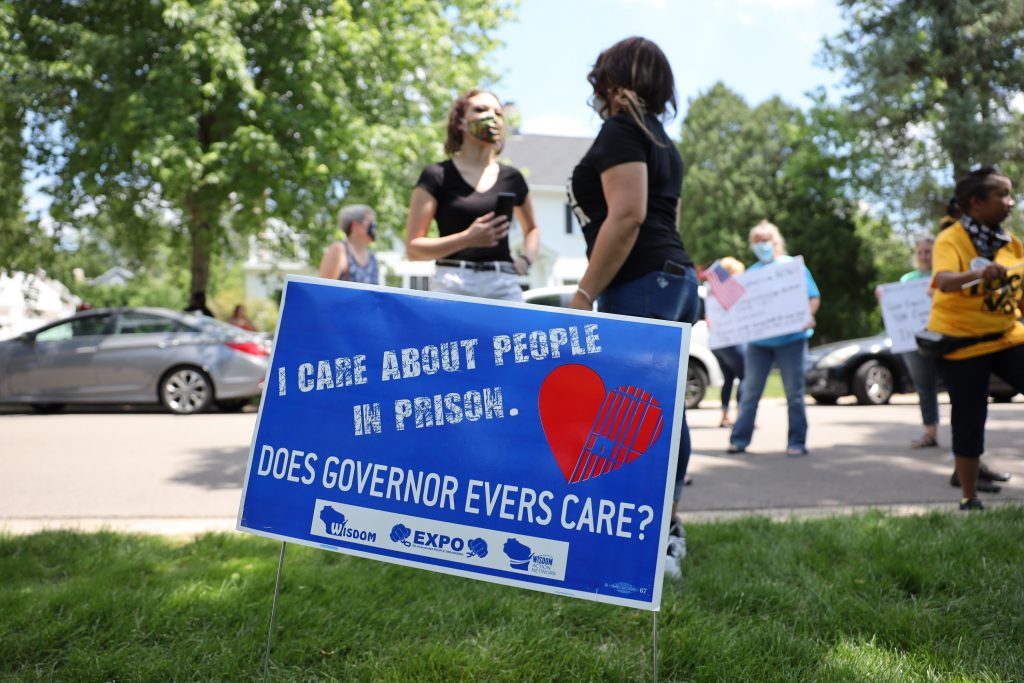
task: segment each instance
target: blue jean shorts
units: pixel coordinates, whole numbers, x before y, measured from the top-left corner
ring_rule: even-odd
[[[696,272],[692,267],[688,267],[683,275],[679,275],[655,271],[626,282],[610,286],[598,297],[598,310],[604,312],[691,323],[696,322],[699,316],[698,286]]]

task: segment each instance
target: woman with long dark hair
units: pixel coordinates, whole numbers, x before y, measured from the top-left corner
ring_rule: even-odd
[[[424,168],[412,193],[407,224],[406,249],[409,260],[435,260],[436,270],[431,283],[431,291],[507,300],[523,301],[518,277],[526,274],[538,255],[540,237],[526,181],[517,169],[497,162],[497,156],[503,146],[504,122],[501,103],[493,93],[472,89],[456,99],[449,112],[445,149],[449,159]],[[514,212],[524,235],[522,252],[512,255],[508,237],[510,223],[507,217],[496,212],[499,194],[514,194]],[[429,225],[436,220],[439,237],[428,236]]]
[[[694,322],[698,314],[697,275],[677,229],[682,181],[682,161],[661,120],[676,111],[674,78],[667,58],[656,44],[639,36],[622,40],[601,53],[587,78],[593,89],[592,105],[605,121],[594,143],[575,168],[569,184],[569,200],[580,223],[587,243],[588,264],[570,306],[587,311],[596,303],[599,311],[674,321]],[[685,552],[684,533],[675,516],[690,455],[690,438],[684,414],[666,572],[675,577],[680,574],[678,561]]]

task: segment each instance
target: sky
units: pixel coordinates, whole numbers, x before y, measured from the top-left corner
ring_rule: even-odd
[[[676,138],[689,100],[721,81],[754,105],[778,94],[788,103],[803,107],[810,103],[805,94],[818,87],[836,88],[839,76],[815,64],[824,37],[837,34],[843,27],[839,10],[833,0],[521,0],[517,20],[504,25],[497,35],[506,45],[498,50],[490,61],[502,76],[494,90],[503,101],[514,101],[521,112],[523,133],[588,136],[596,134],[601,121],[588,105],[591,89],[585,78],[600,51],[629,36],[638,35],[655,41],[667,55],[674,73],[681,114],[666,129]]]

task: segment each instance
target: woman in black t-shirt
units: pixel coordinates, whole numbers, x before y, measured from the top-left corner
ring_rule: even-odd
[[[588,265],[570,305],[588,311],[596,301],[599,311],[676,321],[695,322],[699,309],[696,272],[682,242],[677,227],[682,180],[682,159],[658,118],[676,107],[674,81],[669,61],[655,43],[636,37],[623,40],[601,53],[587,78],[593,88],[593,105],[605,121],[593,145],[574,169],[569,185],[569,201],[581,225],[587,244]],[[666,573],[679,576],[678,559],[686,552],[681,528],[675,517],[690,454],[690,439],[684,413],[679,456]]]
[[[406,247],[409,260],[436,260],[436,271],[431,283],[431,291],[522,301],[519,276],[525,275],[537,256],[540,236],[525,180],[517,169],[496,162],[503,143],[503,112],[497,97],[488,92],[472,90],[456,99],[449,113],[448,133],[445,149],[450,158],[446,161],[428,166],[423,171],[412,194],[407,225]],[[501,192],[514,194],[515,215],[523,231],[524,241],[522,252],[513,256],[508,243],[509,220],[494,211]],[[431,222],[436,220],[440,237],[427,237]]]

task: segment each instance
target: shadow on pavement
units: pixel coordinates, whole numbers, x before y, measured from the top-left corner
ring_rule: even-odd
[[[170,479],[175,482],[186,484],[212,490],[241,489],[248,459],[248,446],[197,449],[195,461],[185,470]]]

